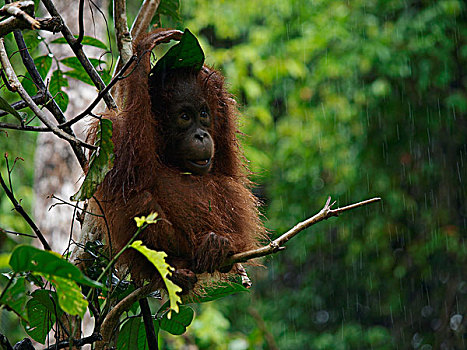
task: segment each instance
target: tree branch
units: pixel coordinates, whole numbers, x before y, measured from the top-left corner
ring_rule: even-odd
[[[101,91],[93,102],[81,113],[75,117],[62,124],[58,125],[58,128],[65,128],[70,126],[82,119],[91,113],[93,109],[99,102],[108,91],[120,80],[125,78],[124,74],[135,60],[139,59],[135,56],[132,56],[125,65],[119,72],[110,82],[106,87],[106,88]]]
[[[19,130],[23,131],[42,132],[52,132],[52,130],[47,127],[33,126],[24,125],[24,126],[16,124],[4,123],[0,122],[0,129],[4,129]]]
[[[37,95],[33,96],[32,95],[32,100],[37,104],[41,104],[45,102],[45,98],[43,94],[40,91]],[[10,106],[16,110],[19,110],[28,107],[27,103],[24,101],[19,101],[14,103]],[[0,110],[0,118],[9,114],[9,112],[4,111]]]
[[[329,197],[324,207],[319,213],[308,219],[299,223],[268,245],[257,249],[235,254],[229,260],[225,262],[224,266],[242,262],[255,258],[272,254],[285,249],[282,245],[305,229],[319,222],[334,216],[337,216],[343,212],[376,202],[381,200],[381,198],[374,198],[340,208],[330,209],[334,203],[330,204],[331,197]],[[103,337],[103,341],[110,338],[112,333],[115,328],[122,313],[130,308],[132,304],[150,294],[154,287],[151,283],[135,290],[115,306],[109,313],[103,322],[101,330]]]
[[[284,244],[303,230],[319,222],[327,219],[331,217],[340,215],[343,212],[376,202],[380,201],[382,199],[378,197],[367,200],[340,208],[334,209],[330,209],[335,203],[334,201],[331,205],[331,197],[329,197],[325,205],[321,211],[312,217],[296,225],[291,229],[267,245],[257,249],[235,254],[223,264],[226,266],[236,263],[244,262],[251,259],[261,257],[272,254],[285,249]]]
[[[105,85],[95,68],[94,68],[86,55],[83,50],[81,43],[78,42],[64,22],[62,17],[55,7],[52,0],[42,0],[42,2],[48,11],[52,16],[57,17],[64,23],[61,32],[62,34],[87,73],[99,91],[103,90],[105,87]],[[117,106],[111,95],[108,92],[103,98],[106,104],[109,109],[115,109]]]
[[[132,38],[137,38],[140,34],[146,33],[152,19],[157,11],[161,0],[144,0],[134,21],[130,32]],[[121,68],[123,64],[119,56],[116,64],[114,74]]]
[[[141,34],[147,31],[152,19],[157,11],[161,0],[144,0],[134,21],[131,30],[131,35],[135,38]]]
[[[116,41],[122,64],[124,64],[133,56],[132,43],[132,37],[129,31],[127,23],[126,8],[126,0],[113,0],[114,7],[113,9],[114,13],[114,17],[116,36]]]
[[[158,350],[158,339],[155,331],[151,312],[147,298],[143,298],[139,300],[140,307],[143,316],[143,320],[146,332],[146,338],[149,350]]]
[[[102,342],[98,342],[96,345],[96,350],[105,349],[106,344],[111,338],[114,330],[118,324],[120,317],[124,311],[129,309],[134,303],[150,294],[155,288],[152,284],[148,284],[135,290],[126,297],[119,302],[116,306],[112,308],[105,318],[101,326]]]
[[[24,209],[18,202],[4,181],[4,180],[0,172],[0,184],[3,189],[13,205],[15,210],[21,215],[33,230],[39,240],[42,244],[45,250],[51,250],[51,248],[44,236],[34,222],[29,216]]]
[[[50,31],[55,33],[61,30],[63,24],[60,18],[55,17],[42,19],[34,19],[34,1],[19,1],[17,2],[5,4],[0,10],[0,16],[11,16],[0,22],[0,37],[4,36],[16,29],[29,29],[36,30],[38,29]]]
[[[54,117],[58,123],[62,123],[66,122],[66,118],[58,105],[48,90],[34,63],[34,61],[27,48],[22,33],[15,29],[14,35],[23,63],[35,84],[46,97],[48,101],[45,106]],[[70,144],[75,155],[81,167],[84,169],[86,162],[86,158],[82,149],[77,145]],[[69,126],[63,130],[68,134],[74,137],[75,136],[73,131]]]
[[[36,116],[44,123],[46,127],[50,128],[52,132],[60,138],[64,139],[73,145],[77,145],[86,147],[93,150],[97,148],[96,146],[90,145],[68,134],[54,126],[48,118],[32,99],[29,95],[24,89],[17,77],[12,67],[7,54],[4,46],[4,42],[3,38],[0,38],[0,61],[10,83],[14,90],[18,92],[23,99],[28,105]]]
[[[93,344],[93,343],[102,339],[101,335],[98,333],[94,333],[89,336],[78,339],[74,339],[72,342],[73,347],[81,347],[87,344]],[[70,346],[70,341],[61,341],[57,343],[49,346],[50,347],[45,348],[45,350],[53,350],[65,348]]]

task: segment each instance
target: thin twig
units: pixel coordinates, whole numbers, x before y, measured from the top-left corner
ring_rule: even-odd
[[[34,222],[29,216],[23,208],[18,202],[11,191],[10,191],[3,178],[0,171],[0,184],[3,189],[13,205],[15,210],[22,216],[32,229],[38,238],[41,242],[45,250],[51,250],[51,248],[44,236]]]
[[[79,9],[78,18],[79,32],[77,40],[76,38],[76,43],[80,45],[84,37],[84,0],[79,0]]]
[[[1,122],[0,125],[0,129],[8,129],[25,131],[40,132],[52,132],[52,130],[47,127],[33,126],[26,126],[28,125],[22,126],[17,124],[5,123]]]
[[[128,69],[131,65],[137,58],[136,56],[132,56],[122,69],[120,71],[110,82],[105,88],[105,89],[100,92],[96,98],[86,109],[86,110],[81,113],[75,117],[62,124],[58,125],[58,128],[63,128],[68,127],[72,125],[85,117],[91,113],[93,109],[99,102],[103,97],[117,82],[125,77],[124,74]]]
[[[240,253],[235,254],[223,264],[227,266],[235,263],[244,262],[248,260],[272,254],[285,249],[284,244],[303,230],[319,222],[340,214],[345,211],[353,209],[376,202],[380,201],[382,198],[374,198],[340,208],[332,209],[331,208],[334,203],[331,204],[331,197],[329,197],[325,205],[321,211],[312,217],[296,225],[291,229],[276,239],[271,242],[266,246]]]
[[[45,97],[40,91],[37,95],[33,96],[32,95],[32,100],[37,104],[41,104],[45,102]],[[19,110],[28,107],[27,103],[24,101],[18,101],[14,103],[10,106],[16,110]],[[9,114],[9,112],[4,111],[0,110],[0,118]]]
[[[305,229],[317,223],[333,216],[337,216],[342,212],[382,200],[379,198],[374,198],[344,207],[335,209],[330,209],[334,203],[330,204],[331,198],[329,197],[323,209],[316,215],[298,224],[275,240],[268,245],[261,248],[240,253],[234,255],[223,265],[227,266],[232,264],[246,261],[255,258],[272,254],[284,249],[283,244]],[[150,284],[143,287],[138,288],[116,305],[108,314],[103,322],[101,329],[104,341],[110,339],[112,331],[116,326],[121,315],[125,311],[135,302],[147,296],[155,288]]]
[[[0,227],[0,232],[9,234],[13,234],[18,236],[22,236],[34,238],[37,238],[37,236],[29,234],[17,232],[16,231],[12,231],[1,228]]]
[[[97,148],[97,147],[86,143],[80,140],[75,137],[68,134],[54,126],[47,116],[43,112],[35,103],[29,95],[25,90],[19,81],[10,63],[4,46],[4,42],[3,38],[0,38],[0,61],[3,67],[11,85],[15,88],[23,99],[29,106],[35,115],[56,135],[60,138],[64,139],[73,145],[77,145],[85,147],[93,150]]]
[[[102,339],[102,336],[98,333],[94,333],[89,336],[78,339],[73,339],[71,344],[75,347],[79,347],[83,346],[87,344],[92,344]],[[52,350],[66,348],[70,346],[70,341],[66,340],[67,341],[61,341],[46,348],[44,349],[47,350]]]
[[[16,30],[14,32],[15,40],[17,44],[23,63],[34,82],[40,91],[46,96],[48,101],[45,106],[51,113],[57,121],[58,123],[62,123],[66,122],[66,117],[48,90],[26,46],[22,33]],[[86,162],[86,158],[82,149],[76,145],[70,144],[75,155],[81,167],[84,169]],[[74,137],[75,135],[70,127],[63,130],[68,134]]]
[[[95,68],[93,66],[84,52],[81,44],[76,42],[76,38],[75,38],[70,30],[66,25],[63,20],[60,14],[57,10],[52,0],[42,0],[42,2],[50,14],[61,19],[64,24],[61,32],[69,45],[87,73],[99,91],[103,90],[105,87],[105,85]],[[117,106],[111,95],[108,92],[103,98],[106,104],[109,109],[115,109]]]

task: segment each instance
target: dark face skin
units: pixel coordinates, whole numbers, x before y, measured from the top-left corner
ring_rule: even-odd
[[[209,131],[212,125],[212,120],[210,111],[202,92],[195,80],[189,79],[188,81],[176,82],[171,88],[176,92],[171,97],[171,101],[167,101],[167,109],[163,124],[167,139],[167,148],[165,151],[165,156],[167,163],[187,172],[197,175],[205,175],[211,170],[214,153],[214,143]]]

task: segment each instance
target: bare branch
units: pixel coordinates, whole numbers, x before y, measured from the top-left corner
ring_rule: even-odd
[[[92,344],[102,339],[101,335],[98,333],[92,333],[90,336],[84,337],[80,339],[74,339],[71,344],[75,347],[81,347],[87,344]],[[66,340],[57,343],[49,346],[44,350],[53,350],[66,348],[70,346],[70,341]]]
[[[96,350],[105,349],[106,344],[111,338],[113,334],[114,330],[118,324],[120,317],[124,311],[129,309],[134,303],[150,294],[155,288],[152,284],[148,284],[135,290],[126,297],[119,302],[116,306],[112,308],[105,318],[101,326],[102,342],[96,343]]]
[[[79,32],[77,40],[76,38],[76,43],[80,45],[84,37],[84,0],[79,0],[79,9],[78,18]]]
[[[244,262],[248,260],[272,254],[285,249],[284,244],[293,237],[305,229],[319,222],[327,219],[333,216],[337,216],[342,212],[382,200],[379,198],[374,198],[350,205],[342,208],[330,209],[334,203],[330,204],[331,198],[329,197],[323,209],[316,215],[298,224],[275,240],[268,245],[257,249],[235,254],[229,260],[225,262],[224,267],[236,263]],[[115,328],[122,313],[130,308],[133,303],[147,296],[154,289],[153,285],[149,284],[135,290],[114,307],[109,313],[103,322],[101,330],[103,337],[103,341],[110,339],[112,333]],[[95,349],[103,349],[98,347]]]
[[[10,106],[16,110],[19,110],[28,107],[28,106],[25,101],[19,101],[14,103]],[[31,97],[36,104],[41,104],[45,102],[45,98],[43,94],[39,92],[37,95]],[[9,112],[4,111],[0,110],[0,118],[9,114]]]
[[[131,35],[136,38],[141,34],[146,32],[160,4],[161,0],[144,0],[134,21],[131,30]]]
[[[137,58],[136,56],[132,56],[125,65],[120,71],[111,81],[106,87],[105,89],[101,91],[93,102],[87,107],[85,111],[84,111],[75,117],[66,122],[57,126],[60,128],[68,127],[72,125],[85,117],[91,113],[93,109],[99,102],[103,97],[117,82],[125,77],[124,74],[128,69],[131,65]]]
[[[24,126],[16,124],[4,123],[0,123],[0,129],[4,129],[19,130],[23,131],[42,132],[52,132],[52,130],[47,127],[34,126],[30,126],[24,125]]]
[[[44,236],[36,225],[16,199],[4,181],[4,180],[0,172],[0,184],[3,189],[13,205],[15,210],[22,216],[32,229],[42,244],[45,250],[51,250],[51,248]]]
[[[130,32],[132,38],[136,38],[140,35],[147,32],[149,26],[151,21],[155,14],[159,6],[161,0],[144,0],[134,21]],[[116,64],[114,74],[121,68],[123,64],[119,56]]]
[[[146,332],[146,339],[148,346],[148,350],[158,350],[158,345],[157,347],[158,339],[156,335],[152,318],[151,312],[147,298],[143,298],[139,300],[140,307],[143,317],[144,324]]]
[[[21,31],[15,30],[14,35],[23,63],[35,84],[47,98],[48,101],[45,106],[55,118],[58,123],[62,123],[66,122],[66,117],[48,90],[34,63],[34,61],[29,52],[24,41]],[[84,169],[86,162],[86,158],[83,151],[79,146],[71,144],[72,149],[81,167]],[[63,130],[71,136],[75,136],[73,130],[69,127]]]
[[[61,31],[62,34],[87,73],[90,77],[94,84],[98,89],[100,91],[104,89],[105,85],[95,68],[94,68],[86,55],[83,50],[81,43],[78,42],[64,22],[62,17],[55,7],[52,0],[42,0],[42,2],[48,11],[52,16],[60,18],[63,23],[63,27]],[[117,106],[111,95],[108,92],[103,98],[106,104],[109,109],[115,109]]]
[[[342,212],[380,201],[382,198],[374,198],[340,208],[332,209],[331,208],[334,203],[330,203],[332,197],[329,197],[325,205],[321,211],[312,217],[296,225],[291,229],[267,245],[260,248],[240,253],[234,254],[229,260],[225,262],[225,266],[240,262],[244,262],[248,260],[272,254],[284,249],[285,249],[284,244],[300,232],[309,227],[319,222],[334,216],[338,216]]]
[[[70,144],[75,145],[83,146],[90,149],[96,149],[96,146],[90,145],[80,140],[75,137],[68,134],[54,126],[47,116],[43,112],[37,105],[25,90],[19,81],[12,67],[7,54],[4,46],[4,42],[3,38],[0,38],[0,61],[4,69],[11,86],[18,92],[23,99],[28,105],[36,116],[44,123],[46,127],[50,128],[53,133],[59,137],[69,142]]]
[[[16,29],[38,29],[50,31],[55,33],[61,30],[63,24],[60,18],[55,17],[42,19],[34,19],[34,1],[20,1],[9,4],[7,4],[0,9],[0,16],[11,16],[0,22],[0,37],[4,36]]]
[[[29,24],[29,29],[39,29],[40,26],[37,20],[33,17],[34,11],[34,1],[19,1],[8,4],[5,4],[0,10],[0,16],[12,16],[25,22]]]
[[[113,9],[114,13],[114,17],[116,36],[116,40],[122,64],[124,64],[133,56],[132,43],[132,37],[129,31],[127,23],[126,6],[126,0],[113,0],[114,7]]]

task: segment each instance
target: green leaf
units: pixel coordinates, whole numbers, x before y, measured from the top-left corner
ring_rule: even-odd
[[[59,307],[59,303],[58,299],[57,294],[56,292],[43,289],[36,289],[31,295],[32,297],[38,301],[47,308],[48,311],[54,314],[56,314],[60,317],[63,313],[63,310]]]
[[[242,284],[233,282],[223,282],[213,286],[209,286],[204,288],[204,292],[200,295],[189,295],[183,298],[183,303],[202,303],[211,301],[222,298],[229,295],[234,294],[241,292],[249,292],[250,290],[244,287]]]
[[[34,62],[39,73],[43,80],[44,79],[45,79],[52,65],[52,59],[53,58],[48,55],[43,55],[45,56],[41,56],[34,59]]]
[[[73,56],[69,57],[66,57],[59,61],[68,67],[76,69],[84,69],[81,63],[77,57]],[[105,63],[105,61],[93,58],[89,58],[90,63],[95,67],[95,68],[104,63]]]
[[[180,13],[180,1],[178,0],[162,0],[159,5],[157,12],[157,13],[171,17],[175,20],[179,21],[181,20]]]
[[[85,276],[76,266],[65,260],[58,254],[54,252],[42,250],[31,246],[23,245],[19,245],[13,250],[9,263],[15,272],[28,272],[28,271],[60,277],[74,281],[91,287],[104,288],[102,284],[93,281]]]
[[[85,45],[92,46],[106,50],[107,50],[107,45],[101,41],[95,38],[87,36],[83,37],[82,45]],[[62,37],[54,40],[50,43],[55,44],[67,44],[67,43],[66,39]],[[79,37],[75,34],[75,38]]]
[[[15,279],[5,292],[0,300],[0,304],[6,305],[10,309],[15,312],[18,316],[27,321],[27,313],[25,309],[28,297],[27,296],[27,292],[25,284],[25,277],[20,277]]]
[[[48,333],[51,329],[56,320],[55,313],[50,311],[42,302],[44,299],[42,294],[36,297],[33,292],[33,298],[28,301],[26,306],[29,321],[27,325],[23,322],[23,326],[30,337],[39,343],[44,344],[46,337]]]
[[[125,322],[119,333],[117,343],[117,349],[126,350],[140,349],[144,350],[148,349],[148,346],[146,338],[146,333],[143,321],[139,318],[132,318]],[[159,331],[159,327],[157,322],[155,320],[154,324],[155,330],[157,335]]]
[[[99,148],[93,152],[90,158],[89,169],[83,182],[78,192],[71,197],[71,200],[78,201],[88,199],[92,197],[97,189],[98,185],[102,182],[108,172],[112,169],[114,160],[114,146],[112,140],[112,135],[113,129],[111,120],[101,118],[99,127],[97,131],[95,145]]]
[[[190,325],[194,317],[194,312],[192,308],[188,306],[181,305],[178,313],[173,313],[170,319],[167,316],[168,312],[164,313],[162,318],[159,320],[160,328],[174,335],[180,335],[186,332],[186,328]]]
[[[28,94],[32,96],[36,94],[37,90],[37,88],[33,82],[31,77],[29,73],[25,72],[24,77],[21,81],[21,84]]]
[[[168,255],[164,252],[158,252],[150,249],[142,245],[142,241],[135,241],[129,246],[135,249],[142,253],[156,268],[160,274],[166,287],[168,293],[170,306],[170,310],[168,312],[168,318],[172,317],[171,316],[171,310],[178,312],[180,307],[177,305],[181,303],[181,298],[175,293],[183,291],[180,287],[176,285],[168,278],[171,274],[171,270],[174,269],[164,260]]]
[[[63,87],[68,87],[68,80],[64,77],[63,72],[59,70],[55,70],[52,74],[50,81],[49,88],[50,93],[54,97],[55,101],[62,111],[65,112],[68,105],[69,100],[68,95],[64,92],[62,90]]]
[[[23,119],[19,113],[12,107],[10,105],[6,100],[1,97],[0,98],[0,109],[11,114],[15,117],[20,121],[23,121]]]
[[[81,292],[81,290],[76,283],[72,280],[56,276],[45,276],[55,287],[57,292],[59,304],[62,309],[66,312],[71,315],[79,315],[82,319],[87,308],[88,304]]]
[[[85,83],[89,85],[94,86],[94,84],[92,80],[89,76],[84,69],[72,69],[74,70],[65,71],[64,74],[69,77],[76,79]]]
[[[196,70],[200,70],[204,62],[204,53],[196,37],[186,28],[185,31],[179,43],[171,47],[163,57],[158,60],[155,66],[151,69],[150,75],[159,74],[160,72],[172,69],[185,68],[192,68]]]

